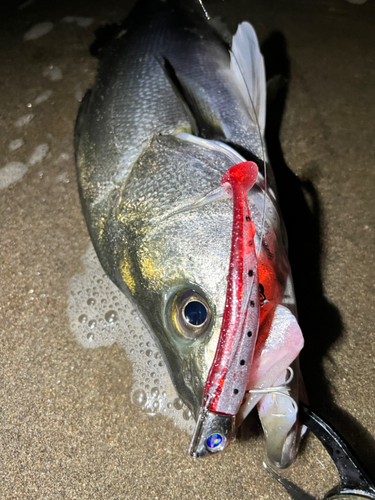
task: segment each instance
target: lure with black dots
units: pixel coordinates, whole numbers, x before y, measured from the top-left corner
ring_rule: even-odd
[[[247,193],[255,183],[258,173],[258,166],[253,162],[248,161],[233,166],[224,174],[221,185],[233,198],[233,221],[231,251],[225,307],[216,353],[205,384],[203,401],[190,449],[190,455],[200,457],[221,451],[232,441],[235,427],[235,417],[244,399],[259,327],[260,311],[259,285],[256,250],[254,238],[255,234],[255,227],[251,219]]]

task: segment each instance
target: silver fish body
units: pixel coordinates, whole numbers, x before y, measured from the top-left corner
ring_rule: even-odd
[[[97,80],[93,89],[86,94],[78,116],[75,134],[76,159],[81,200],[91,237],[104,270],[117,285],[136,305],[154,333],[164,355],[171,377],[180,396],[197,418],[202,401],[203,387],[216,350],[225,301],[232,228],[232,200],[219,200],[194,208],[197,200],[220,186],[221,179],[228,168],[246,159],[255,159],[262,169],[264,150],[258,124],[232,69],[229,46],[209,25],[192,3],[144,2],[138,4],[107,47],[102,50]],[[249,193],[249,204],[256,231],[256,244],[274,270],[281,296],[285,294],[290,273],[281,221],[272,189],[265,193],[264,177],[260,173],[257,183]],[[206,316],[200,324],[186,317],[187,305],[199,303]]]

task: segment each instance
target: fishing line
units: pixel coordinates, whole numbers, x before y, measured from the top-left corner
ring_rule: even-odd
[[[258,258],[262,248],[262,243],[264,234],[265,224],[266,202],[267,192],[268,188],[267,183],[267,166],[266,161],[265,148],[263,138],[261,131],[257,113],[245,78],[242,70],[237,58],[234,53],[230,48],[229,50],[230,54],[234,57],[246,88],[251,106],[255,117],[256,125],[259,135],[261,143],[262,155],[264,170],[264,202],[263,207],[262,222],[260,236],[260,242],[259,251],[257,255]]]
[[[202,0],[198,0],[200,5],[201,5],[201,7],[208,21],[209,20],[211,19],[206,9],[205,8]]]
[[[261,143],[263,166],[264,164],[264,202],[263,209],[261,230],[260,235],[260,244],[259,251],[257,257],[259,256],[262,246],[262,242],[264,233],[265,223],[266,201],[266,197],[268,188],[267,183],[267,170],[265,148],[263,138],[261,131],[257,113],[245,78],[242,70],[237,58],[231,48],[229,48],[229,52],[235,60],[245,85],[250,102],[255,118],[257,128]],[[210,22],[211,18],[203,4],[203,0],[198,0],[201,7],[208,21]],[[211,24],[214,30],[218,31],[216,27]],[[222,37],[221,33],[218,34]]]
[[[268,387],[256,389],[252,389],[245,392],[247,393],[254,394],[260,394],[264,395],[273,394],[285,397],[289,399],[292,403],[293,408],[297,413],[298,409],[298,406],[295,400],[288,394],[280,391],[283,390],[291,391],[290,385],[289,385],[292,381],[294,377],[294,370],[290,366],[286,368],[290,374],[288,378],[284,383],[277,386]]]

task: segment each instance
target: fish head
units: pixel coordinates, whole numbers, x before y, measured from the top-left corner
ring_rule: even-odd
[[[202,401],[204,385],[215,354],[220,331],[222,314],[224,309],[230,254],[232,223],[232,209],[230,200],[217,201],[197,209],[178,211],[181,206],[188,204],[200,194],[204,194],[219,186],[223,175],[231,164],[230,160],[197,148],[171,137],[166,138],[158,137],[153,140],[147,150],[137,162],[123,191],[120,202],[112,218],[113,223],[106,228],[115,242],[113,249],[117,268],[116,282],[133,300],[151,329],[161,349],[170,374],[179,395],[197,418]]]
[[[138,243],[135,256],[139,272],[137,282],[138,290],[135,296],[143,314],[147,319],[162,348],[177,390],[196,416],[202,401],[203,388],[214,356],[219,335],[226,290],[226,278],[229,259],[228,245],[222,242],[222,238],[230,243],[230,233],[222,230],[222,225],[230,227],[231,217],[215,217],[211,210],[203,209],[191,213],[187,212],[161,222],[147,233]]]
[[[100,235],[96,248],[105,271],[135,305],[154,336],[162,354],[172,380],[179,395],[199,423],[205,385],[217,349],[226,299],[233,224],[233,205],[231,199],[218,199],[203,205],[197,202],[219,188],[224,175],[230,167],[242,160],[218,150],[172,136],[154,136],[135,163],[130,174],[124,180],[118,179],[116,183],[122,185],[115,193],[106,208],[97,219]],[[279,220],[273,202],[264,193],[261,186],[256,185],[248,194],[252,220],[256,229],[255,242],[266,249],[262,254],[275,272],[276,289],[282,290],[287,267],[279,247],[282,237],[278,234]],[[279,296],[273,297],[273,289],[263,275],[260,267],[265,295],[265,309]],[[234,426],[232,421],[225,426],[232,433]]]

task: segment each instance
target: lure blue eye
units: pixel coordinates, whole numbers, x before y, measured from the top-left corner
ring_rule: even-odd
[[[223,441],[223,437],[221,434],[217,433],[212,433],[206,440],[206,444],[209,449],[214,450],[218,448],[222,443]]]
[[[191,301],[184,307],[184,314],[186,321],[192,325],[196,326],[200,326],[206,321],[207,317],[207,310],[205,306],[202,302],[198,301]]]

